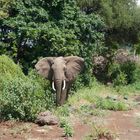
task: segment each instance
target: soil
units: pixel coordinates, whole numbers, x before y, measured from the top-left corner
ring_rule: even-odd
[[[132,110],[128,111],[122,111],[112,112],[108,118],[107,119],[108,123],[106,125],[107,128],[116,134],[117,134],[119,140],[140,140],[140,106]]]
[[[80,140],[84,138],[89,131],[89,127],[85,124],[81,123],[80,124],[78,120],[78,122],[74,124],[74,132],[75,132],[73,137],[71,138],[64,137],[64,134],[63,129],[58,126],[54,125],[55,126],[39,126],[36,124],[32,123],[16,122],[8,121],[6,122],[1,122],[0,125],[0,140]]]
[[[74,131],[74,136],[70,138],[64,137],[64,134],[63,129],[56,125],[50,126],[38,126],[37,124],[25,122],[19,122],[11,121],[1,122],[0,125],[0,140],[83,140],[83,139],[86,135],[90,134],[91,129],[88,124],[84,124],[79,118],[74,117],[71,119],[74,119],[73,123]],[[98,124],[102,124],[105,128],[109,129],[112,133],[116,134],[116,139],[114,140],[140,140],[140,105],[138,105],[138,106],[131,110],[127,111],[110,111],[109,115],[108,115],[104,117],[91,117],[92,121],[96,122]]]

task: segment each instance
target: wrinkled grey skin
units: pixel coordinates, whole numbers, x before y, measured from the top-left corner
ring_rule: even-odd
[[[39,74],[46,78],[50,80],[51,84],[52,83],[54,82],[54,86],[56,90],[56,106],[64,104],[65,101],[68,97],[68,92],[72,83],[76,77],[76,75],[80,73],[84,66],[84,59],[80,57],[74,56],[70,56],[68,57],[46,57],[38,61],[35,67]],[[66,84],[65,85],[67,86],[64,86],[64,80]]]

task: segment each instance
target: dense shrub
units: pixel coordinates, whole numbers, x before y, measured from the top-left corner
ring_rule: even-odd
[[[22,120],[34,120],[37,114],[40,112],[53,107],[53,95],[52,95],[47,83],[43,78],[38,75],[33,71],[30,72],[29,77],[25,76],[18,65],[14,64],[14,62],[6,56],[0,56],[0,66],[4,65],[3,70],[3,72],[1,68],[1,75],[0,80],[2,87],[1,85],[0,92],[0,105],[1,103],[0,110],[0,119],[9,119],[14,118]]]
[[[131,84],[135,82],[140,78],[139,76],[140,70],[139,70],[140,68],[136,61],[134,56],[127,50],[123,49],[118,49],[117,51],[113,52],[110,53],[112,54],[106,54],[109,56],[99,56],[93,57],[93,73],[97,79],[101,82],[105,83],[109,82],[113,83],[114,86],[124,85]]]
[[[1,104],[1,117],[5,119],[10,119],[10,117],[15,118],[28,120],[32,120],[35,116],[35,114],[39,112],[44,109],[45,109],[45,98],[42,90],[37,83],[31,83],[33,82],[27,79],[26,81],[20,78],[15,78],[4,82],[4,86],[0,100]]]
[[[7,80],[17,77],[21,77],[19,78],[25,79],[26,77],[23,73],[20,67],[13,62],[12,59],[11,60],[8,56],[4,55],[1,55],[0,58],[0,76],[1,74],[0,79],[0,92],[2,92],[3,84],[4,81],[9,81]]]
[[[93,67],[92,72],[93,74],[96,78],[98,80],[101,82],[106,83],[108,80],[107,74],[108,72],[108,63],[109,63],[108,59],[100,55],[101,56],[95,55],[97,56],[93,56],[93,59],[92,64],[93,62]]]
[[[3,76],[7,76],[5,75],[9,76],[7,75],[11,76],[10,75],[13,77],[17,77],[16,76],[18,77],[25,78],[25,77],[20,67],[13,62],[12,59],[11,60],[8,56],[4,55],[1,55],[0,58],[0,75]]]
[[[131,61],[127,61],[127,62],[119,64],[120,63],[117,63],[113,62],[113,63],[109,65],[109,69],[108,74],[110,78],[115,86],[122,85],[131,84],[135,82],[136,80],[136,76],[135,76],[138,71],[136,71],[136,70],[138,66],[135,62]]]
[[[136,82],[140,82],[140,64],[136,63],[136,68],[133,72],[133,83]]]
[[[49,93],[50,92],[52,88],[51,87],[49,80],[47,80],[38,74],[37,74],[36,70],[32,69],[31,69],[28,74],[28,78],[31,79],[39,84],[46,92],[47,89]]]
[[[108,69],[109,69],[109,72],[108,73],[113,82],[115,86],[122,85],[131,84],[137,81],[136,76],[139,70],[138,71],[139,67],[140,66],[138,66],[134,56],[130,53],[131,52],[125,49],[118,49],[114,54],[114,55]]]
[[[41,76],[37,74],[35,70],[33,69],[29,72],[28,77],[29,79],[35,82],[40,86],[41,86],[42,89],[45,93],[45,97],[47,108],[48,109],[50,109],[54,107],[55,105],[54,106],[55,97],[56,97],[54,93],[53,95],[53,91],[51,86],[49,80],[47,80]]]

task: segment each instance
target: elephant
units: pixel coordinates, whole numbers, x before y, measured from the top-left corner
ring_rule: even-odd
[[[84,66],[84,59],[80,57],[76,56],[69,56],[65,57],[59,56],[61,57],[45,57],[41,59],[36,63],[35,67],[38,73],[39,74],[50,81],[52,84],[52,88],[56,93],[56,106],[63,105],[68,98],[68,94],[71,86],[75,79],[78,74],[83,70]]]

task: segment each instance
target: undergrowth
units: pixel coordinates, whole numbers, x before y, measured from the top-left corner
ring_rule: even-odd
[[[71,96],[69,100],[69,104],[76,107],[82,106],[86,108],[86,110],[90,110],[89,113],[92,110],[99,108],[100,109],[111,110],[115,110],[115,111],[119,110],[119,111],[123,110],[127,110],[129,109],[129,105],[128,104],[123,98],[123,95],[121,99],[120,98],[121,95],[113,88],[111,87],[107,87],[103,85],[99,84],[95,81],[92,86],[91,88],[83,88],[77,91],[78,92],[74,94],[76,95]],[[89,109],[88,105],[89,106],[93,106],[93,108]],[[116,96],[116,99],[113,98],[113,96]],[[111,98],[108,98],[109,97]],[[84,105],[86,106],[83,106]]]
[[[116,137],[116,135],[107,129],[101,126],[96,126],[94,123],[92,126],[92,130],[90,134],[86,136],[83,140],[99,140],[103,139],[108,140],[114,140]]]
[[[67,137],[72,137],[74,133],[73,127],[72,126],[68,120],[64,117],[63,116],[60,120],[60,127],[63,128],[64,132],[64,136]]]

